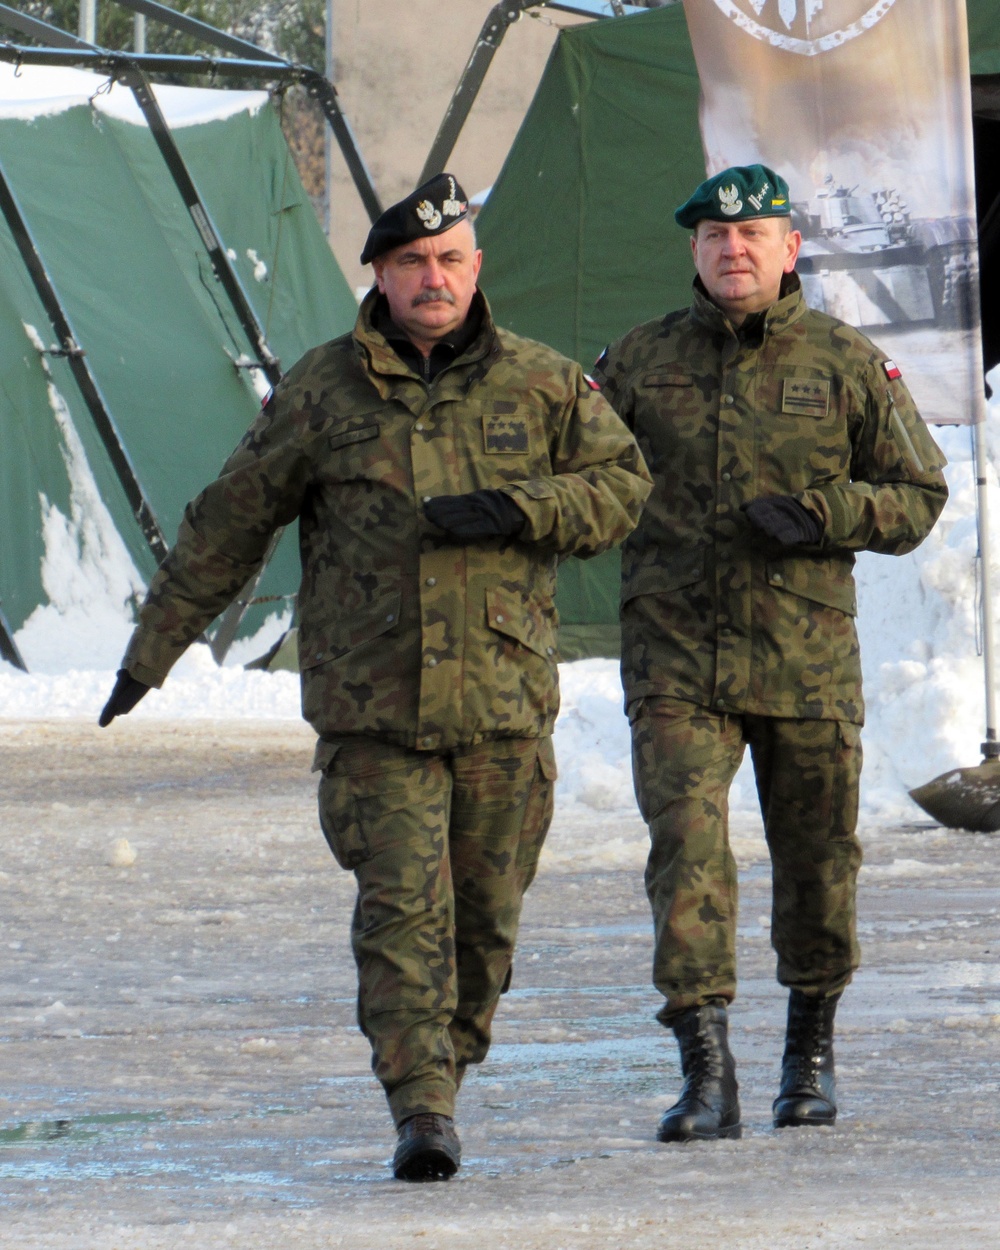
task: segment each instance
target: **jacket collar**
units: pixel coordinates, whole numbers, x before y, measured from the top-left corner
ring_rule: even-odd
[[[396,352],[387,338],[374,324],[373,314],[380,295],[376,286],[366,294],[361,304],[352,337],[357,351],[371,373],[376,375],[414,378],[419,377]],[[468,364],[496,355],[499,351],[496,329],[486,297],[477,289],[469,315],[479,314],[479,330],[472,341],[456,358],[453,364]]]
[[[760,343],[769,334],[782,332],[800,319],[808,309],[803,296],[798,275],[793,273],[783,277],[778,299],[764,312],[750,317],[738,328],[734,327],[728,316],[710,297],[699,277],[695,278],[693,284],[694,293],[690,311],[692,318],[713,331]]]

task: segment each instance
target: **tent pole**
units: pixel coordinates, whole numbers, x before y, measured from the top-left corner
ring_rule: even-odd
[[[96,40],[96,0],[80,0],[78,30],[81,40],[89,44],[94,44]]]
[[[168,549],[158,522],[145,496],[130,458],[71,326],[8,182],[4,169],[0,163],[0,209],[5,217],[16,245],[56,334],[60,346],[51,353],[64,356],[67,361],[148,545],[158,563],[165,557]]]
[[[467,119],[493,59],[510,26],[520,18],[523,10],[536,4],[538,0],[506,0],[493,6],[488,14],[469,59],[448,106],[418,179],[418,186],[444,169]]]
[[[276,69],[295,70],[295,80],[302,83],[310,96],[318,102],[337,141],[370,220],[374,221],[382,213],[382,206],[350,125],[341,108],[335,85],[316,70],[306,66],[295,66],[290,62],[251,43],[225,33],[208,24],[187,16],[153,0],[118,0],[123,6],[202,40],[207,44],[236,55],[273,63]]]
[[[267,343],[265,333],[256,316],[204,204],[183,160],[147,79],[138,64],[124,57],[115,75],[131,92],[145,118],[153,138],[208,253],[213,272],[225,291],[260,365],[272,386],[276,385],[281,376],[280,363]],[[45,38],[55,46],[101,55],[100,50],[49,24],[13,11],[0,3],[0,23],[9,24],[37,38]]]
[[[267,343],[264,329],[259,322],[205,206],[183,160],[147,79],[136,65],[121,75],[120,80],[132,93],[147,122],[149,129],[207,251],[213,271],[234,309],[261,367],[272,387],[280,381],[281,371],[279,362]]]
[[[132,64],[117,76],[129,88],[145,118],[155,142],[208,253],[214,274],[224,289],[256,356],[271,386],[276,386],[281,376],[280,363],[267,343],[264,329],[259,323],[202,200],[182,158],[148,81],[138,66]],[[213,657],[221,664],[247,609],[248,601],[263,571],[263,565],[241,596],[224,614],[212,646]],[[36,28],[28,32],[74,48],[80,47],[82,42],[69,35],[34,19],[27,19]],[[0,11],[0,22],[6,16]]]
[[[13,632],[0,606],[0,657],[23,671],[28,672],[27,666],[14,640]]]
[[[640,6],[622,4],[621,0],[587,0],[583,3],[557,3],[553,0],[503,0],[490,10],[440,125],[418,180],[419,185],[443,170],[450,157],[477,97],[491,63],[510,26],[519,20],[524,10],[531,8],[552,8],[596,19],[628,16],[645,11]]]

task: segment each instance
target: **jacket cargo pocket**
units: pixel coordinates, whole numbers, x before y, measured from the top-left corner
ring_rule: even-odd
[[[642,565],[626,571],[623,577],[621,595],[622,605],[642,595],[666,593],[697,584],[705,578],[706,553],[704,548],[696,547],[670,553],[657,565]]]
[[[402,593],[398,588],[384,593],[373,601],[343,617],[325,623],[319,628],[310,628],[305,620],[300,628],[300,669],[305,672],[331,660],[335,660],[363,643],[386,634],[399,624]]]
[[[849,562],[840,557],[822,557],[791,556],[767,562],[766,570],[767,581],[770,586],[827,607],[835,608],[852,617],[857,615],[856,589],[852,573],[853,559]]]
[[[529,413],[525,410],[516,410],[512,413],[484,412],[482,417],[483,431],[483,452],[492,455],[527,455],[530,449]]]
[[[492,588],[486,592],[486,623],[491,630],[514,640],[548,661],[556,663],[558,659],[555,632],[555,609],[517,592],[500,588]]]

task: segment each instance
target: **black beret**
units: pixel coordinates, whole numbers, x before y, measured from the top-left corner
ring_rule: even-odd
[[[702,183],[687,201],[675,211],[675,221],[684,228],[693,228],[701,220],[736,221],[759,217],[790,216],[789,185],[780,175],[764,165],[730,167]]]
[[[366,264],[389,250],[416,239],[441,234],[468,216],[468,201],[464,191],[452,175],[443,172],[425,182],[407,197],[384,211],[372,226],[360,258],[361,264]]]

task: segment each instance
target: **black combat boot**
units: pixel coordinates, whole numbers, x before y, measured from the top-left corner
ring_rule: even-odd
[[[834,1054],[833,1049],[834,1020],[839,994],[828,997],[807,996],[800,991],[792,990],[789,998],[786,1040],[779,1093],[773,1105],[774,1127],[832,1125],[836,1119]]]
[[[740,1137],[742,1133],[735,1066],[727,1041],[727,1014],[725,1006],[705,1005],[689,1010],[674,1020],[671,1026],[678,1040],[682,1070],[685,1080],[678,1102],[663,1115],[657,1134],[660,1142],[678,1142]]]
[[[447,1180],[458,1170],[461,1158],[461,1148],[452,1118],[441,1114],[425,1112],[409,1117],[400,1124],[398,1130],[398,1142],[393,1161],[393,1171],[396,1179],[416,1182]]]

